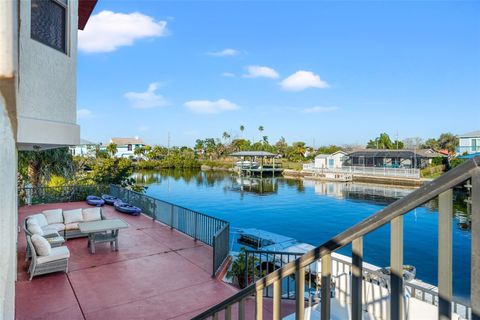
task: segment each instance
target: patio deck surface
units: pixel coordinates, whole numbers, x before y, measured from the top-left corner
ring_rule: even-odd
[[[119,252],[111,252],[109,244],[98,244],[94,256],[87,251],[87,238],[68,240],[66,244],[71,252],[68,274],[58,273],[35,277],[32,281],[28,281],[27,269],[28,265],[25,261],[25,236],[22,229],[18,239],[18,280],[16,284],[16,319],[188,319],[205,309],[237,292],[235,288],[212,277],[212,248],[171,229],[144,216],[135,217],[118,213],[112,207],[104,206],[103,211],[107,218],[121,218],[129,224],[129,228],[119,232]],[[89,207],[83,202],[27,206],[19,208],[19,224],[21,225],[25,216],[47,209],[59,208],[68,209]]]
[[[92,255],[87,248],[87,238],[71,239],[66,242],[71,254],[68,273],[56,273],[34,277],[32,281],[28,280],[27,270],[29,262],[25,261],[26,241],[22,226],[25,217],[48,209],[61,208],[65,210],[89,207],[83,202],[61,203],[19,207],[19,219],[20,231],[18,239],[18,255],[16,291],[16,319],[46,319],[50,320],[103,319],[189,319],[237,292],[236,288],[212,277],[212,248],[149,218],[142,215],[135,217],[119,213],[109,206],[103,206],[103,213],[108,218],[119,218],[129,223],[129,228],[119,231],[119,252],[111,252],[109,243],[96,245],[96,253]],[[246,319],[254,319],[255,305],[253,298],[248,298],[246,304]],[[294,313],[294,301],[282,301],[282,316]],[[264,318],[272,318],[272,300],[264,299]],[[237,318],[237,305],[232,308],[233,319]]]

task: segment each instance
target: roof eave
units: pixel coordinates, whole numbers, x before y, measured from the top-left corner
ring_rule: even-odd
[[[99,0],[79,0],[78,11],[78,29],[83,31],[85,27],[96,5],[98,1]]]

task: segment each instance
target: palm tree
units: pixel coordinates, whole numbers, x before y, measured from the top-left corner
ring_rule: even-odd
[[[42,151],[23,151],[19,152],[19,171],[28,177],[29,182],[35,187],[40,186],[42,180],[46,181],[49,180],[51,175],[59,175],[65,177],[73,174],[73,160],[68,148],[58,148]]]
[[[117,146],[115,143],[110,143],[106,148],[110,155],[113,157],[117,152],[118,151]]]
[[[222,136],[225,141],[229,139],[230,138],[230,134],[229,133],[225,131]]]
[[[261,134],[264,130],[264,127],[263,126],[259,126],[258,129],[260,132]]]

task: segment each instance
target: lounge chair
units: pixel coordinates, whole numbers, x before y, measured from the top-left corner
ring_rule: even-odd
[[[42,246],[42,251],[47,252],[42,255],[37,254],[37,251],[33,242],[42,242],[40,238],[44,238],[38,235],[31,236],[27,236],[27,244],[30,248],[32,258],[30,266],[28,271],[30,275],[30,281],[34,276],[56,272],[68,272],[68,261],[70,256],[70,252],[66,246],[61,246],[48,249],[44,247],[45,243],[49,245],[48,241],[43,241]],[[32,236],[34,239],[32,242]]]

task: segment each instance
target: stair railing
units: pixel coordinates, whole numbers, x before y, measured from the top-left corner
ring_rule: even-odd
[[[297,320],[303,320],[305,304],[304,289],[305,267],[320,260],[321,266],[321,320],[330,319],[330,304],[332,259],[331,253],[347,245],[352,244],[352,304],[351,309],[352,319],[362,319],[362,287],[363,237],[373,231],[389,223],[390,227],[390,306],[389,315],[391,320],[404,320],[403,298],[404,294],[403,275],[403,215],[437,197],[439,201],[439,228],[438,255],[438,319],[450,319],[452,312],[452,234],[453,188],[468,181],[471,188],[471,231],[472,235],[471,252],[471,288],[470,297],[471,319],[480,320],[480,156],[471,159],[388,206],[291,262],[272,272],[230,297],[193,318],[195,320],[218,319],[220,314],[226,319],[232,319],[232,307],[238,303],[238,319],[245,319],[246,299],[253,295],[255,299],[255,316],[257,320],[263,319],[263,290],[269,286],[273,286],[273,320],[281,320],[281,279],[294,275],[296,280],[295,301],[295,316]]]

